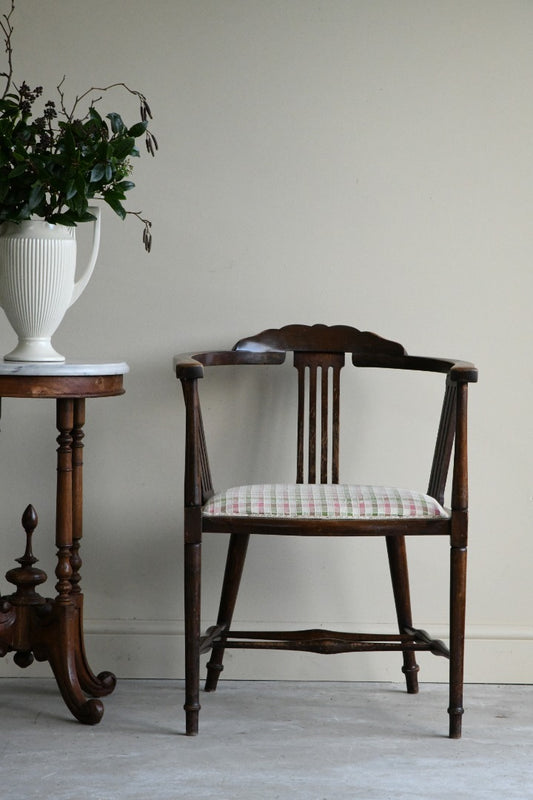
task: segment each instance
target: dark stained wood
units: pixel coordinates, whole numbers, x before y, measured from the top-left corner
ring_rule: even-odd
[[[441,416],[434,453],[427,493],[440,503],[444,504],[444,494],[455,434],[456,415],[455,411],[456,405],[457,383],[447,380],[447,384],[443,403]]]
[[[241,534],[249,533],[267,535],[320,536],[405,536],[450,535],[450,522],[446,518],[428,519],[396,519],[382,520],[378,523],[371,519],[352,520],[338,519],[297,519],[253,518],[222,516],[206,516],[202,521],[202,531],[214,533],[228,533],[237,532]]]
[[[209,692],[216,689],[219,677],[223,669],[223,659],[227,635],[231,625],[249,542],[249,534],[239,535],[233,534],[230,538],[219,611],[215,628],[218,632],[215,640],[213,640],[211,657],[207,665],[207,674],[205,690]],[[206,645],[205,639],[202,646]]]
[[[231,636],[231,641],[226,641],[226,647],[238,649],[271,649],[313,652],[319,654],[336,654],[353,652],[400,651],[411,653],[415,651],[429,651],[436,655],[449,657],[449,650],[440,640],[432,639],[423,631],[407,628],[405,634],[390,634],[350,633],[319,629],[314,629],[299,631],[260,632],[256,631],[231,631],[225,635]],[[206,643],[216,644],[218,640],[215,628]]]
[[[273,350],[299,352],[348,352],[361,354],[376,352],[393,356],[400,356],[405,354],[405,350],[401,344],[383,338],[371,332],[363,332],[353,327],[341,325],[331,326],[319,324],[313,326],[301,325],[289,325],[279,329],[270,329],[254,336],[242,339],[234,346],[234,350],[242,350],[250,352],[257,352]]]
[[[402,344],[349,326],[289,325],[279,329],[270,329],[240,340],[231,350],[207,352],[175,357],[176,375],[182,384],[186,408],[185,519],[186,733],[198,733],[200,653],[211,651],[206,690],[215,690],[222,667],[225,648],[297,650],[325,653],[390,650],[402,652],[407,692],[418,692],[416,651],[427,651],[450,659],[449,736],[457,739],[461,733],[465,615],[468,488],[467,473],[467,384],[477,380],[477,370],[470,362],[408,355]],[[358,520],[253,518],[202,515],[202,506],[213,491],[197,384],[209,366],[283,364],[288,353],[293,353],[298,382],[296,483],[339,483],[340,377],[348,353],[354,366],[433,372],[446,375],[445,390],[427,492],[442,504],[453,452],[452,498],[450,518],[385,520],[366,518]],[[312,629],[307,631],[235,631],[231,625],[250,534],[313,536],[385,536],[399,633],[384,636]],[[406,536],[436,536],[450,538],[450,648],[413,626],[406,551]],[[200,636],[201,546],[203,532],[231,534],[217,624]]]
[[[298,373],[297,459],[297,482],[317,483],[317,476],[321,483],[338,483],[339,465],[339,405],[340,373],[345,361],[344,353],[310,353],[306,351],[294,352],[294,364]],[[307,462],[307,473],[304,469]],[[307,419],[307,427],[303,424]]]
[[[34,566],[38,560],[32,553],[32,537],[38,523],[37,515],[33,506],[29,505],[23,514],[21,522],[26,534],[26,547],[24,555],[17,560],[21,567],[10,569],[6,574],[6,579],[17,587],[15,594],[4,599],[21,606],[30,605],[43,605],[46,601],[36,591],[36,587],[48,580],[45,572]]]
[[[409,580],[405,536],[386,536],[386,543],[399,631],[404,633],[412,628],[412,616],[409,587]],[[403,653],[404,663],[402,670],[405,675],[408,693],[418,693],[418,681],[417,674],[419,670],[414,654],[411,650],[404,649]]]
[[[81,398],[114,396],[124,394],[123,375],[81,376],[32,376],[16,375],[0,375],[0,397],[25,398]]]
[[[11,398],[47,398],[56,400],[57,445],[56,543],[57,549],[56,598],[41,597],[35,589],[46,580],[46,575],[34,565],[36,560],[32,552],[32,536],[37,524],[37,516],[32,506],[28,506],[22,520],[27,539],[25,555],[18,560],[21,566],[8,571],[7,577],[16,587],[15,593],[0,598],[0,657],[12,651],[14,662],[21,667],[27,667],[35,660],[48,661],[67,707],[79,721],[91,725],[101,721],[104,709],[99,698],[112,692],[117,681],[111,672],[93,673],[87,660],[83,631],[83,596],[80,584],[83,492],[83,446],[85,415],[85,398],[121,395],[123,391],[123,375],[83,376],[25,376],[16,375],[0,376],[0,395]]]

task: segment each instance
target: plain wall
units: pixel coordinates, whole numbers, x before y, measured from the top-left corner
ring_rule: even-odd
[[[154,160],[144,152],[136,167],[129,205],[153,220],[154,247],[150,256],[141,248],[141,226],[104,210],[100,258],[87,290],[69,311],[53,342],[68,358],[123,359],[131,365],[124,397],[88,401],[85,449],[85,522],[83,584],[86,597],[87,648],[94,670],[113,669],[119,676],[174,677],[183,675],[182,549],[183,403],[171,366],[174,353],[229,347],[242,336],[291,322],[353,325],[402,342],[410,353],[468,359],[480,368],[480,381],[470,392],[471,547],[469,567],[467,681],[529,682],[533,676],[531,366],[533,123],[531,95],[533,4],[525,0],[94,0],[18,0],[13,38],[16,79],[44,85],[48,97],[64,74],[67,97],[121,80],[148,95],[160,149]],[[394,630],[395,620],[383,542],[287,539],[253,542],[236,617],[237,627],[315,626]],[[409,482],[425,490],[443,380],[419,376],[416,390],[418,430],[403,427],[402,415],[411,408],[402,379],[393,384],[347,375],[343,418],[348,444],[343,451],[343,479]],[[201,385],[215,483],[292,477],[292,419],[285,435],[278,416],[292,408],[279,371],[266,370],[235,387],[232,372],[223,372]],[[1,427],[2,562],[8,570],[25,547],[20,518],[27,503],[34,503],[40,518],[33,549],[50,576],[46,594],[54,593],[55,435],[53,402],[4,400]],[[228,654],[225,677],[400,680],[401,657],[374,654],[335,656]],[[445,638],[447,613],[447,549],[444,542],[410,543],[415,624]],[[211,537],[205,550],[205,619],[214,622],[225,541]],[[114,90],[99,106],[102,112],[117,110],[130,122],[138,120],[135,101]],[[422,654],[422,680],[446,679],[446,661]],[[400,443],[392,447],[380,415],[393,397],[390,434],[399,427]],[[3,314],[0,320],[0,352],[9,352],[16,340]],[[50,674],[45,664],[21,673],[8,656],[2,663],[2,674]],[[271,426],[260,411],[261,400],[276,417]]]

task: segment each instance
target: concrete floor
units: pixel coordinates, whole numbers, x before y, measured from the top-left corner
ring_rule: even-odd
[[[93,728],[81,725],[70,717],[51,679],[0,679],[0,797],[4,800],[175,800],[209,800],[392,800],[467,800],[526,800],[533,797],[533,686],[467,685],[463,740],[454,741],[447,739],[447,687],[422,683],[420,695],[408,696],[400,684],[257,682],[221,682],[217,693],[202,696],[201,729],[199,737],[184,737],[183,684],[176,681],[120,681],[114,694],[104,700],[106,710],[102,722]]]

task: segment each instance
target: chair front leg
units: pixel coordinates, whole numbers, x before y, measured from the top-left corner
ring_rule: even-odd
[[[184,578],[185,596],[185,702],[184,707],[186,714],[186,735],[196,735],[198,731],[198,721],[200,708],[199,695],[200,665],[200,632],[201,594],[201,542],[185,542],[184,557],[185,574]]]
[[[452,546],[450,556],[450,662],[449,706],[448,711],[450,716],[449,729],[449,737],[456,739],[461,738],[463,712],[464,648],[466,600],[466,582],[467,548]]]

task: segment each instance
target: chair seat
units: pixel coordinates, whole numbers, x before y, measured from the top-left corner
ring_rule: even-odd
[[[330,518],[335,519],[359,519],[364,518],[387,519],[408,518],[412,519],[449,518],[449,513],[432,497],[412,490],[370,485],[328,484],[260,484],[234,487],[211,497],[203,507],[203,515],[210,516],[248,517],[302,519]]]

